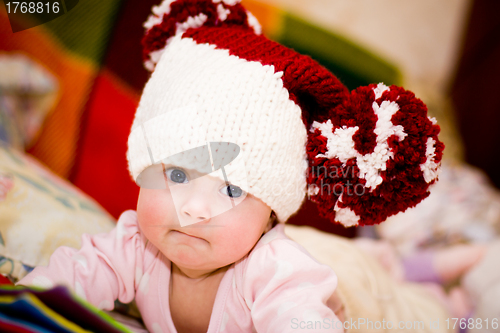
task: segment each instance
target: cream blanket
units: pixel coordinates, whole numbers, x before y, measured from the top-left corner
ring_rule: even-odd
[[[305,248],[319,261],[332,267],[338,276],[338,296],[343,304],[345,309],[344,327],[346,332],[378,333],[383,332],[436,333],[457,332],[457,329],[453,330],[453,320],[444,305],[426,288],[418,284],[405,282],[398,282],[375,260],[358,248],[350,240],[309,227],[303,226],[285,225],[286,234]]]

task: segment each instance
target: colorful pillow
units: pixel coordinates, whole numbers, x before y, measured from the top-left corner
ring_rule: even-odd
[[[35,288],[2,286],[0,290],[0,331],[5,332],[69,332],[80,333],[95,332],[128,333],[132,332],[104,312],[76,296],[65,287],[61,286],[46,290]]]
[[[115,225],[113,218],[93,200],[71,184],[57,177],[39,162],[32,157],[8,146],[0,141],[0,273],[7,275],[11,280],[16,281],[21,278],[38,265],[47,265],[50,256],[56,248],[63,245],[76,248],[80,247],[81,235],[85,233],[95,234],[110,231]]]

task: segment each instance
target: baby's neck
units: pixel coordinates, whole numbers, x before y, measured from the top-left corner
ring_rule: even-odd
[[[206,279],[212,279],[220,275],[220,280],[222,277],[230,266],[230,265],[214,270],[195,270],[178,266],[172,262],[171,266],[172,272],[172,277],[174,274],[176,278],[192,280],[194,282],[198,281],[198,282],[202,281]]]
[[[179,333],[190,332],[207,332],[217,292],[221,281],[229,266],[204,274],[189,275],[173,263],[171,267],[170,292],[170,308],[172,319],[176,328]]]

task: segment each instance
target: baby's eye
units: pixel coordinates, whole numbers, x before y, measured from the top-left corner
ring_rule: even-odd
[[[237,198],[243,195],[243,191],[240,187],[233,185],[228,185],[230,186],[226,186],[221,189],[221,192],[226,195],[233,198]]]
[[[187,183],[187,175],[182,170],[174,168],[173,168],[166,171],[166,174],[169,180],[176,183]]]

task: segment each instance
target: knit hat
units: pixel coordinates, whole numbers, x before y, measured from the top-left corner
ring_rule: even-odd
[[[140,186],[147,187],[147,170],[167,160],[178,166],[195,166],[226,180],[241,187],[271,207],[280,222],[284,222],[299,209],[306,195],[319,205],[320,214],[346,226],[376,224],[397,213],[415,205],[429,195],[428,188],[436,180],[444,146],[438,139],[439,127],[434,119],[427,116],[427,108],[414,94],[399,87],[375,84],[359,88],[351,92],[330,72],[313,60],[266,38],[257,21],[237,0],[165,0],[153,9],[153,13],[145,23],[146,33],[143,41],[145,66],[152,74],[144,89],[129,136],[127,158],[131,175]],[[222,153],[219,164],[215,167],[214,154]]]

